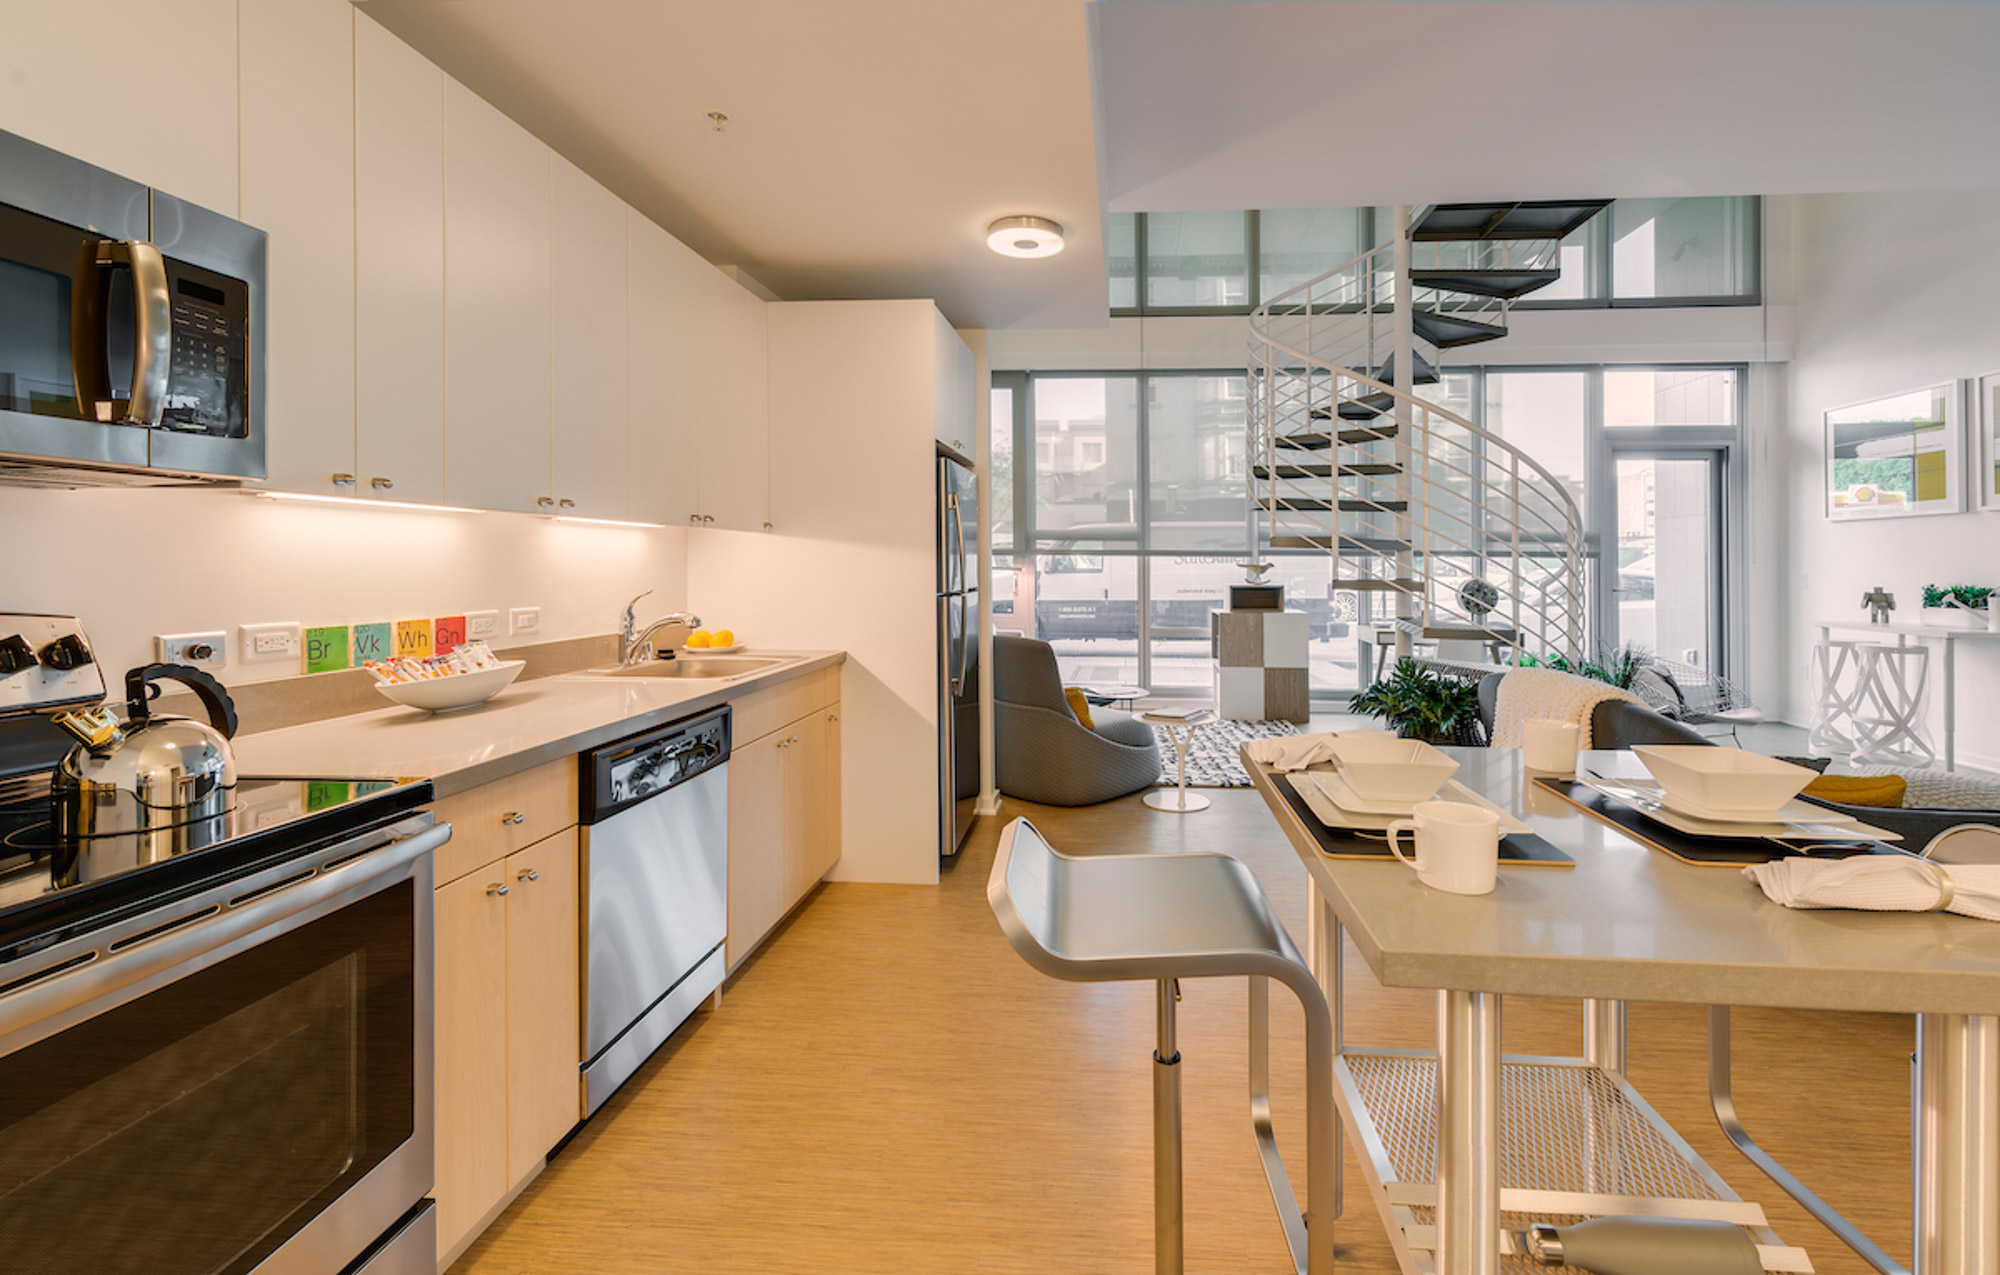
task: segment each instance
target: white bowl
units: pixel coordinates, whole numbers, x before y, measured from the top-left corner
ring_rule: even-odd
[[[1352,793],[1371,802],[1412,804],[1430,799],[1459,768],[1459,763],[1427,743],[1379,734],[1336,736],[1330,744],[1343,779]]]
[[[1818,775],[1810,769],[1737,748],[1691,745],[1638,745],[1631,750],[1660,784],[1669,797],[1720,814],[1770,819]]]
[[[385,696],[401,704],[431,712],[442,712],[469,707],[485,702],[516,680],[525,665],[525,660],[507,660],[493,668],[446,677],[391,684],[377,682],[376,689]]]

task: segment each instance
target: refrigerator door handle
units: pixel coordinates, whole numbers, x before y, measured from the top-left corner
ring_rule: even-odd
[[[963,695],[968,674],[968,657],[972,647],[972,636],[968,628],[970,594],[962,591],[955,596],[959,610],[958,643],[956,669],[952,678],[951,693],[954,698]]]

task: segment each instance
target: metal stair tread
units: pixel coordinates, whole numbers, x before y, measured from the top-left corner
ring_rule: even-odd
[[[1428,209],[1411,229],[1412,241],[1426,242],[1484,240],[1560,239],[1574,231],[1610,204],[1611,200],[1553,200],[1512,202],[1437,204]]]
[[[1338,500],[1339,512],[1367,513],[1408,511],[1409,502],[1404,499],[1371,500],[1366,498],[1343,497]],[[1331,499],[1322,497],[1276,497],[1273,502],[1278,509],[1293,512],[1330,512]]]
[[[1412,286],[1504,299],[1517,299],[1557,282],[1562,272],[1557,268],[1535,269],[1516,268],[1495,269],[1434,267],[1411,269]]]
[[[1505,327],[1435,311],[1417,310],[1411,317],[1412,327],[1416,335],[1442,350],[1502,338],[1508,334]]]
[[[1281,479],[1329,479],[1337,477],[1392,475],[1402,472],[1402,467],[1392,462],[1344,464],[1281,463],[1275,467]],[[1270,480],[1273,466],[1260,464],[1253,466],[1253,475],[1260,480]]]

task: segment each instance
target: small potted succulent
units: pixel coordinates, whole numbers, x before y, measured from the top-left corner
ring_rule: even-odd
[[[1924,624],[1937,627],[1969,630],[1985,628],[2000,628],[2000,613],[1991,604],[1995,589],[1982,586],[1960,585],[1941,586],[1927,583],[1923,589],[1921,618]]]

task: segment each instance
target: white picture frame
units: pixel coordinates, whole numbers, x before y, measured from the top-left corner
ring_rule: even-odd
[[[1966,511],[1966,437],[1962,421],[1966,384],[1956,379],[1829,409],[1823,414],[1823,481],[1826,518],[1838,522],[1962,513]]]
[[[1971,380],[1972,409],[1969,414],[1970,424],[1976,435],[1976,444],[1968,450],[1977,465],[1974,476],[1979,508],[1986,510],[2000,510],[2000,369]]]

